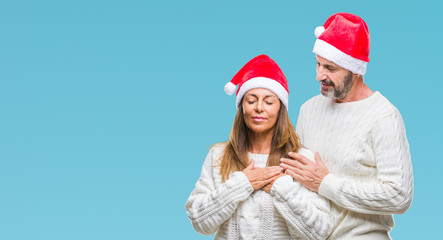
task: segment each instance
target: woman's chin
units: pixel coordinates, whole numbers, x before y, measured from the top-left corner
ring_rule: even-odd
[[[252,131],[253,133],[257,133],[261,134],[264,133],[269,132],[272,128],[261,126],[254,126],[256,127],[249,128],[251,132]]]

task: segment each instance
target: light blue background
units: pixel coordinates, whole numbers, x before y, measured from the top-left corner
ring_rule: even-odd
[[[364,79],[373,90],[379,90],[400,110],[406,124],[414,168],[415,192],[413,204],[406,213],[395,217],[396,226],[392,232],[393,239],[433,239],[441,234],[443,188],[441,179],[443,165],[441,137],[443,133],[442,68],[443,21],[440,1],[314,1],[310,3],[297,1],[50,1],[16,1],[0,2],[0,240],[27,239],[40,240],[79,239],[213,239],[195,233],[185,213],[184,205],[199,176],[202,163],[210,145],[227,139],[236,109],[235,98],[224,93],[223,86],[252,57],[264,53],[272,57],[284,71],[290,83],[290,117],[295,124],[300,105],[320,91],[315,78],[315,63],[312,48],[315,40],[314,29],[334,13],[344,11],[360,15],[369,25],[371,36],[371,61]]]

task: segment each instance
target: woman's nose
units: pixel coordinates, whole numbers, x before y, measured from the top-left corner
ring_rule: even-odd
[[[256,107],[256,111],[258,112],[262,112],[263,110],[264,105],[263,107],[264,102],[262,101],[258,101]]]

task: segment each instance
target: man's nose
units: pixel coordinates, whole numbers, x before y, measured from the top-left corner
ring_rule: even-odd
[[[320,69],[317,69],[316,76],[317,81],[321,81],[327,79],[327,77],[325,73]]]

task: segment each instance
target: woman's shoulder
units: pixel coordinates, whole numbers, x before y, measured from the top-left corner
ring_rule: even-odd
[[[209,150],[209,154],[211,154],[214,159],[218,159],[222,154],[225,148],[227,143],[225,142],[221,142],[223,143],[217,143],[212,145]]]
[[[223,151],[226,146],[227,143],[225,142],[219,142],[221,143],[216,143],[211,146],[210,149],[210,150],[217,151]]]

